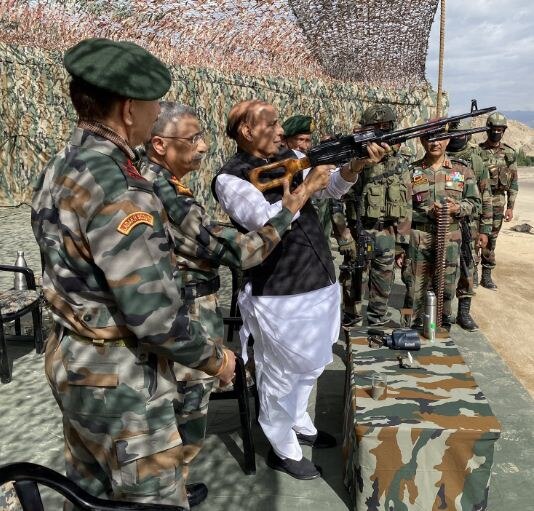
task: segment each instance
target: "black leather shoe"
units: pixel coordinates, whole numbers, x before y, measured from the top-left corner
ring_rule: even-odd
[[[189,504],[189,508],[196,506],[206,499],[208,492],[207,486],[203,483],[194,483],[186,485],[186,491]]]
[[[295,433],[300,444],[310,446],[321,449],[322,448],[330,448],[336,446],[337,442],[335,438],[331,435],[323,431],[318,430],[317,435],[307,435],[299,433]]]
[[[275,470],[287,473],[289,475],[297,479],[304,480],[309,480],[317,478],[321,476],[321,469],[306,458],[304,457],[299,461],[291,459],[282,459],[271,449],[268,454],[266,462],[269,467]]]

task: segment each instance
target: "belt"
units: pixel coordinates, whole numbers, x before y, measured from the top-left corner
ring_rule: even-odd
[[[412,225],[412,229],[421,231],[429,233],[435,233],[437,229],[437,224],[429,222],[425,223],[413,223]],[[460,228],[457,222],[449,224],[449,231],[456,231]]]
[[[97,346],[120,347],[125,347],[132,346],[132,343],[128,344],[125,339],[93,339],[88,337],[82,336],[69,329],[64,329],[64,334],[67,335],[78,342],[81,342],[87,344],[91,344]]]
[[[193,282],[185,284],[181,289],[181,298],[187,301],[191,301],[196,298],[209,295],[215,293],[219,290],[220,286],[220,280],[219,276],[217,276],[211,280],[205,281]]]

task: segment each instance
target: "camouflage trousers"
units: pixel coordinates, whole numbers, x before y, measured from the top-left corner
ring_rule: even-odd
[[[176,363],[173,369],[177,382],[177,391],[173,403],[177,425],[182,439],[183,466],[182,468],[183,476],[186,481],[189,475],[189,466],[200,452],[206,436],[208,407],[211,393],[218,383],[216,379],[201,371],[189,368]],[[190,321],[190,332],[192,337],[201,338],[205,343],[209,340],[221,344],[223,343],[224,328],[222,316],[218,303],[216,293],[196,298],[188,307],[188,313]]]
[[[386,319],[388,308],[388,302],[394,278],[395,240],[395,235],[393,227],[380,230],[365,230],[374,240],[374,256],[363,273],[362,282],[367,284],[369,295],[368,299],[367,318],[370,324]],[[361,302],[356,302],[352,288],[353,272],[343,270],[340,274],[340,283],[342,283],[344,311],[361,317]],[[352,233],[357,238],[358,234]]]
[[[433,277],[435,273],[435,237],[433,233],[412,229],[410,237],[410,243],[408,251],[408,261],[404,277],[407,288],[407,296],[404,305],[413,309],[414,318],[423,318],[426,294],[427,290],[434,288]],[[455,295],[461,237],[460,231],[451,231],[446,247],[446,258],[443,315],[450,315],[452,310],[452,301]]]
[[[182,471],[183,450],[181,437],[176,422],[173,402],[176,392],[176,382],[172,369],[172,362],[153,353],[142,352],[137,349],[135,340],[96,342],[58,328],[48,339],[45,357],[46,374],[54,396],[62,412],[65,444],[66,476],[94,496],[135,502],[179,505],[189,509]],[[71,509],[70,504],[66,504],[65,509]]]
[[[495,191],[492,197],[493,209],[493,220],[492,231],[488,238],[488,244],[482,251],[482,259],[481,257],[482,266],[493,269],[496,266],[495,253],[497,238],[501,229],[504,217],[504,213],[506,205],[506,197],[504,192]]]

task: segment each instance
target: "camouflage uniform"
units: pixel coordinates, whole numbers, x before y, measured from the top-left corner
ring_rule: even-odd
[[[183,286],[182,293],[188,304],[191,336],[203,343],[205,339],[222,346],[224,333],[223,316],[218,304],[217,291],[219,284],[218,269],[220,265],[245,269],[261,263],[278,243],[282,235],[290,225],[293,215],[288,209],[284,208],[263,227],[257,231],[246,234],[239,233],[235,228],[218,224],[211,219],[189,189],[185,186],[165,168],[146,159],[142,167],[142,174],[154,184],[154,191],[162,202],[169,217],[175,245],[174,249]],[[187,474],[187,467],[200,451],[205,437],[209,396],[215,385],[214,378],[203,372],[175,363],[174,371],[178,384],[178,392],[174,403],[177,421],[183,442],[184,478]],[[205,286],[204,293],[198,293],[198,283]]]
[[[471,244],[470,249],[473,257],[460,266],[460,277],[457,284],[456,295],[458,298],[475,296],[473,287],[475,268],[479,262],[477,254],[478,233],[483,234],[490,235],[492,229],[493,213],[492,198],[488,171],[481,158],[478,149],[476,145],[467,144],[462,150],[452,153],[448,153],[450,157],[457,158],[465,161],[468,166],[474,171],[474,173],[481,200],[481,210],[480,215],[474,215],[469,218],[469,226],[471,234]]]
[[[504,216],[505,209],[513,209],[518,191],[518,181],[516,161],[516,153],[514,149],[507,145],[502,143],[496,148],[491,147],[484,142],[479,145],[480,149],[480,155],[489,172],[489,177],[491,188],[493,207],[493,223],[487,247],[482,250],[482,266],[491,269],[495,268],[495,251],[497,238],[501,228]]]
[[[377,324],[387,322],[388,301],[394,278],[395,243],[404,241],[409,235],[411,218],[411,182],[408,168],[410,153],[407,149],[395,147],[393,154],[387,157],[379,164],[364,167],[356,183],[344,198],[346,219],[353,238],[357,242],[359,234],[356,230],[356,222],[359,213],[366,235],[373,239],[374,253],[363,281],[368,281],[369,293],[369,301],[367,312],[369,324]],[[351,284],[353,272],[349,269],[341,272],[340,278],[343,288],[344,311],[361,317],[361,302],[355,302]],[[356,261],[346,259],[343,264],[349,268]]]
[[[415,318],[422,319],[426,291],[431,285],[431,278],[434,272],[436,220],[430,212],[434,202],[438,202],[447,196],[460,203],[460,212],[450,219],[450,233],[446,245],[446,263],[443,313],[448,317],[451,313],[451,304],[455,293],[461,234],[458,223],[459,218],[478,215],[481,201],[473,171],[460,160],[446,159],[438,170],[434,170],[422,159],[411,164],[413,213],[409,248],[408,253],[407,304],[412,306]]]
[[[189,507],[181,472],[182,442],[176,422],[173,403],[176,393],[176,380],[172,370],[174,361],[216,374],[222,362],[222,349],[211,340],[189,335],[187,313],[179,293],[180,285],[173,277],[175,262],[170,246],[170,232],[165,212],[150,183],[141,177],[132,161],[135,155],[121,138],[92,127],[76,128],[67,147],[53,158],[38,178],[32,204],[32,227],[44,259],[43,290],[52,310],[56,326],[47,343],[45,359],[46,374],[63,415],[67,477],[95,496],[143,502],[165,503]]]

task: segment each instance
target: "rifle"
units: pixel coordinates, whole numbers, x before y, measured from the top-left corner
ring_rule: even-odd
[[[355,243],[356,245],[356,257],[352,261],[349,256],[345,256],[344,262],[340,265],[340,271],[350,273],[351,279],[350,294],[355,303],[362,301],[362,288],[363,272],[374,256],[374,239],[363,228],[360,212],[360,197],[355,197],[348,200],[353,203],[355,213],[355,220],[349,222],[348,225],[352,233],[356,233]]]
[[[409,139],[425,136],[441,134],[444,127],[449,123],[485,114],[494,111],[497,107],[490,107],[463,114],[430,121],[417,125],[387,133],[373,128],[361,130],[356,133],[325,141],[310,149],[306,157],[300,159],[290,158],[252,169],[249,175],[251,183],[262,192],[283,185],[284,180],[291,180],[295,174],[307,168],[328,164],[340,165],[354,158],[364,158],[368,156],[367,145],[373,143],[386,143],[393,145],[402,143]],[[281,176],[268,181],[260,181],[261,175],[266,172],[284,167],[285,173]],[[451,133],[446,139],[464,135],[466,130]]]
[[[475,265],[475,259],[473,255],[471,245],[472,241],[471,230],[468,220],[464,218],[461,218],[459,223],[461,232],[462,239],[461,243],[460,252],[460,258],[461,270],[466,277],[469,275],[469,265],[472,261]]]

